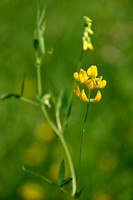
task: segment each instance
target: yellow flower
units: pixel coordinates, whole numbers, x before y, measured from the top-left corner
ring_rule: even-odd
[[[91,42],[88,42],[88,49],[92,50],[93,52],[94,48]]]
[[[106,80],[102,80],[103,77],[101,76],[98,78],[96,78],[97,84],[97,88],[102,89],[106,86],[107,82]]]
[[[81,68],[79,73],[77,72],[74,73],[74,76],[75,80],[79,81],[81,83],[85,83],[88,78],[87,73],[85,70],[82,69]]]
[[[80,96],[80,90],[78,85],[75,85],[74,90],[74,92],[75,96],[81,97]]]
[[[88,28],[87,26],[85,29],[86,33],[87,31],[89,35],[90,33],[92,36],[93,32],[91,28],[91,22]]]
[[[95,78],[98,74],[97,67],[95,65],[91,65],[88,69],[87,71],[87,75],[91,78]]]
[[[88,88],[89,89],[93,89],[97,88],[97,86],[96,82],[94,78],[93,78],[91,79],[90,79],[86,81],[86,85]]]
[[[83,16],[83,17],[85,24],[91,23],[92,21],[89,17],[85,16]]]
[[[78,81],[79,79],[79,77],[78,72],[75,72],[73,76],[74,76],[74,79]]]
[[[94,48],[91,42],[89,37],[87,36],[86,38],[86,34],[87,35],[89,34],[86,32],[84,32],[84,37],[82,37],[83,43],[83,50],[85,50],[89,49],[93,51],[94,49]]]
[[[83,36],[82,38],[83,42],[83,49],[85,52],[88,48],[89,49],[93,51],[94,49],[93,45],[92,45],[90,36],[88,36],[93,34],[93,32],[91,28],[92,24],[92,20],[88,17],[86,16],[82,17],[84,18],[84,27],[85,25]]]
[[[80,68],[79,77],[79,82],[82,83],[86,83],[84,82],[88,79],[87,72],[85,70],[81,69]]]
[[[83,50],[87,50],[88,48],[88,43],[83,36],[82,40],[83,38]]]
[[[80,94],[80,99],[83,101],[87,102],[88,100],[88,99],[85,93],[84,89],[83,89]]]
[[[99,102],[102,97],[101,92],[98,90],[96,95],[94,99],[90,99],[90,102]]]
[[[88,68],[88,70],[86,71],[82,69],[80,69],[80,72],[75,72],[74,75],[75,80],[79,81],[81,83],[86,85],[89,90],[89,92],[90,94],[90,90],[97,88],[100,89],[104,88],[106,86],[107,82],[106,80],[102,80],[103,78],[103,76],[101,76],[97,78],[96,78],[98,74],[97,67],[98,66],[92,65]],[[89,99],[85,93],[84,89],[80,92],[79,86],[77,84],[74,89],[74,94],[79,97],[82,101],[89,102],[87,101],[94,102],[99,102],[102,97],[101,92],[100,93],[99,89],[94,99]]]

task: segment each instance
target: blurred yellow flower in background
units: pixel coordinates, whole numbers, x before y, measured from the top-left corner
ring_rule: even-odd
[[[23,96],[27,98],[34,98],[36,91],[36,80],[32,78],[27,78],[26,76],[25,80],[25,84]],[[22,84],[22,80],[21,80],[16,84],[15,88],[16,86],[15,91],[17,88],[18,93],[20,93],[21,86]]]
[[[99,191],[97,192],[96,193],[93,198],[93,200],[114,200],[114,198],[112,197],[113,196],[104,191]]]
[[[45,157],[47,152],[47,150],[45,146],[42,147],[40,144],[34,143],[36,144],[32,144],[24,153],[23,157],[24,163],[25,163],[31,166],[37,166],[41,164]]]
[[[32,183],[26,183],[22,186],[19,188],[18,193],[20,197],[24,200],[43,200],[44,198],[44,190],[39,184],[31,182]]]
[[[46,122],[42,122],[44,123],[40,123],[36,128],[36,132],[35,132],[37,139],[41,142],[47,142],[52,140],[55,139],[55,136],[52,129],[48,123]]]
[[[98,163],[100,169],[103,171],[107,172],[110,171],[114,170],[118,165],[119,161],[118,156],[115,154],[111,152],[104,152],[100,157],[99,161],[99,165]]]

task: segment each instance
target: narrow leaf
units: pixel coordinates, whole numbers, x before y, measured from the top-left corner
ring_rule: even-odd
[[[72,178],[70,177],[66,179],[65,179],[60,187],[63,187],[69,184],[72,180]]]
[[[72,101],[69,106],[67,114],[67,119],[70,115],[72,106]]]
[[[85,188],[86,187],[83,187],[79,189],[75,194],[75,198],[79,198],[80,197],[82,193]]]
[[[58,184],[60,187],[63,183],[65,174],[65,163],[63,159],[60,165],[58,176]]]
[[[62,109],[61,107],[63,116],[67,115],[66,114],[68,102],[68,98],[67,97],[66,92],[64,92],[64,95],[62,99]]]
[[[5,94],[1,96],[0,95],[0,100],[4,100],[10,98],[19,98],[20,96],[21,95],[13,94]]]
[[[20,96],[23,96],[24,89],[24,85],[26,74],[26,72],[23,77],[21,88]]]

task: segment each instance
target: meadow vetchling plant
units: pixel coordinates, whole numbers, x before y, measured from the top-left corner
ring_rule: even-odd
[[[37,107],[41,109],[44,115],[45,119],[46,119],[56,135],[59,139],[63,147],[66,154],[69,166],[71,176],[64,180],[65,172],[65,162],[63,159],[60,165],[58,175],[58,183],[55,183],[47,178],[37,174],[27,169],[23,165],[23,169],[26,171],[39,176],[49,183],[54,185],[60,189],[64,192],[68,194],[73,198],[77,198],[82,194],[83,188],[77,190],[77,181],[79,177],[80,164],[81,160],[82,147],[84,132],[85,124],[87,119],[89,103],[92,102],[99,102],[102,97],[100,90],[98,90],[95,97],[91,99],[91,90],[96,89],[101,89],[105,87],[107,82],[103,78],[102,76],[98,77],[98,71],[96,65],[92,65],[86,70],[80,69],[84,51],[89,50],[94,50],[91,40],[90,35],[94,34],[91,28],[92,24],[92,20],[86,16],[83,17],[84,21],[84,31],[82,39],[83,43],[81,54],[77,67],[77,71],[80,71],[74,73],[74,82],[67,105],[64,116],[63,121],[61,115],[61,107],[63,103],[63,97],[62,93],[59,94],[59,98],[55,101],[55,113],[56,123],[51,119],[48,113],[47,109],[51,110],[51,106],[50,102],[51,98],[51,94],[48,93],[43,95],[42,88],[41,73],[41,69],[42,61],[46,51],[45,49],[44,36],[45,28],[46,30],[44,16],[45,18],[45,9],[43,9],[41,13],[39,8],[37,15],[37,23],[36,28],[34,34],[35,61],[36,70],[37,74],[37,85],[38,89],[36,97],[36,101],[23,97],[24,85],[24,80],[23,80],[21,89],[20,94],[15,94],[13,93],[0,96],[2,101],[3,100],[13,97]],[[73,91],[75,95],[83,101],[87,103],[87,107],[83,127],[82,132],[82,136],[79,155],[79,163],[77,176],[76,176],[72,158],[69,151],[67,144],[65,140],[64,134],[67,123],[68,125],[68,120],[70,113],[72,103]],[[65,185],[70,184],[70,182],[72,186],[72,190],[68,191],[64,189]],[[76,81],[83,85],[84,89],[80,90],[80,86],[77,84],[75,85]]]

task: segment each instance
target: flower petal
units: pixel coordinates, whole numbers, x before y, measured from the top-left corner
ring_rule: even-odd
[[[102,89],[106,86],[107,82],[106,80],[101,80],[103,81],[99,82],[97,88],[98,88]]]
[[[87,73],[85,70],[81,69],[80,68],[79,77],[79,82],[81,83],[85,83],[88,78]]]
[[[98,75],[97,66],[93,65],[92,65],[88,68],[87,73],[87,74],[90,78],[94,78]]]
[[[84,89],[83,89],[80,94],[80,99],[83,101],[87,102],[88,100],[88,99],[85,93]]]
[[[75,72],[73,75],[75,80],[78,80],[79,77],[78,72]]]
[[[88,88],[89,89],[93,89],[97,88],[97,86],[96,82],[94,78],[93,78],[91,79],[90,79],[86,81],[86,85]]]
[[[90,99],[90,102],[99,102],[102,97],[101,92],[98,90],[96,95],[94,99]]]
[[[80,96],[80,90],[78,85],[75,85],[74,90],[74,92],[75,96],[81,97]]]

